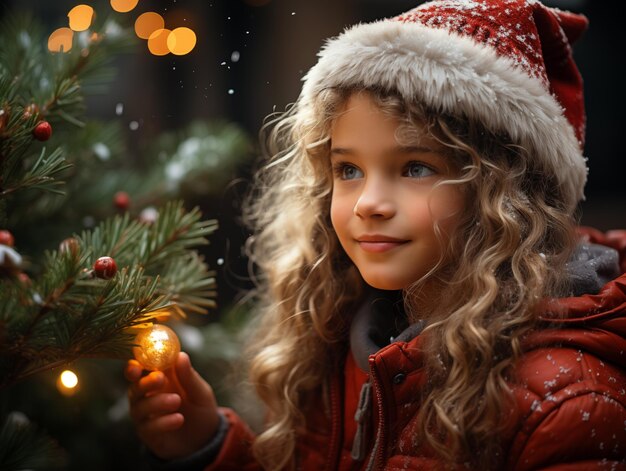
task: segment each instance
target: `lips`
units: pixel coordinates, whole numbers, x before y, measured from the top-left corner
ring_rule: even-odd
[[[356,241],[363,250],[367,252],[380,253],[388,251],[398,247],[408,242],[408,240],[405,240],[382,235],[364,235],[357,238]]]

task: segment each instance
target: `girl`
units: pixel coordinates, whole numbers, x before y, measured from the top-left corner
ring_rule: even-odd
[[[426,3],[399,17],[356,26],[326,43],[317,64],[307,74],[299,101],[272,127],[270,161],[260,174],[246,214],[255,231],[250,254],[261,270],[261,324],[253,340],[250,378],[267,410],[267,427],[256,437],[232,410],[218,408],[211,390],[181,353],[174,369],[142,376],[138,363],[129,362],[131,415],[157,469],[255,470],[466,469],[563,470],[626,469],[626,232],[574,231],[573,215],[587,177],[583,153],[584,115],[581,78],[571,56],[570,44],[586,29],[585,17],[546,7],[534,0],[439,1]]]

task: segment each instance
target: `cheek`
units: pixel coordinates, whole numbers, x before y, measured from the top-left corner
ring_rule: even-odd
[[[454,230],[461,218],[464,210],[465,204],[463,195],[459,188],[455,187],[443,187],[438,189],[432,198],[430,206],[432,211],[432,218],[437,221],[440,227],[446,231]]]
[[[345,232],[351,210],[348,203],[345,198],[340,198],[335,195],[334,194],[331,200],[330,211],[331,222],[334,229],[340,239],[341,239]]]

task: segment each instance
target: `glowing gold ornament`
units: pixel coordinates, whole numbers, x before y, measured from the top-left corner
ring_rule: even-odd
[[[172,366],[180,350],[180,343],[174,331],[168,327],[160,324],[156,324],[141,331],[137,336],[135,340],[136,345],[133,349],[134,356],[139,363],[147,370],[165,370]]]

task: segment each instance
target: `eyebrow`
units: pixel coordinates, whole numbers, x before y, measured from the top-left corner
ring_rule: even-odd
[[[398,154],[429,153],[441,153],[441,151],[429,147],[423,146],[397,146],[389,149],[384,153],[390,155]],[[354,149],[349,148],[337,147],[333,147],[330,151],[331,156],[336,155],[353,155],[357,153]]]

